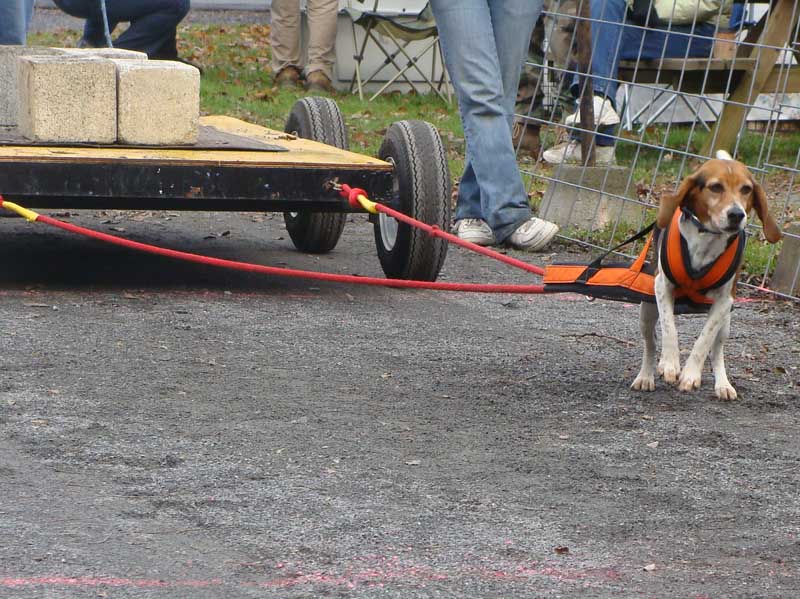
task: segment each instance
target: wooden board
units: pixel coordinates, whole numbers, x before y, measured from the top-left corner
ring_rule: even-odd
[[[28,162],[32,160],[44,162],[100,163],[134,162],[139,163],[160,163],[172,165],[206,165],[266,168],[274,167],[313,169],[330,169],[343,168],[350,170],[391,171],[393,167],[389,163],[360,154],[339,149],[225,116],[210,116],[201,118],[201,123],[229,133],[286,147],[287,152],[271,152],[249,151],[145,148],[138,149],[124,148],[57,147],[41,146],[0,146],[0,162],[15,161]]]
[[[212,116],[201,119],[203,124],[231,134],[284,147],[287,151],[142,148],[70,147],[7,145],[0,146],[0,194],[29,208],[217,210],[257,211],[347,211],[351,209],[331,186],[336,181],[366,190],[372,199],[391,202],[393,195],[393,165],[377,159],[307,140],[224,116]]]

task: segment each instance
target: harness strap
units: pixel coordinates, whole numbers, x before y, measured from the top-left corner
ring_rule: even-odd
[[[675,297],[686,297],[695,303],[704,304],[713,304],[713,300],[705,295],[708,291],[719,287],[728,282],[736,273],[743,257],[745,237],[744,231],[733,237],[722,255],[708,267],[699,272],[693,270],[685,241],[680,232],[681,210],[676,210],[670,223],[659,239],[661,256],[660,263],[662,272],[676,286]]]

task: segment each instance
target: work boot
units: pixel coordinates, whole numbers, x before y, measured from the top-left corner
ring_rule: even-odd
[[[306,90],[310,93],[315,94],[324,93],[331,94],[335,93],[335,90],[330,79],[323,71],[317,70],[306,75]]]
[[[179,62],[195,68],[203,75],[204,71],[200,65],[194,62],[179,56],[177,49],[177,41],[171,41],[166,44],[156,52],[149,56],[149,59],[154,60],[164,60],[168,61]]]
[[[540,149],[540,136],[539,138],[540,129],[539,125],[531,124],[527,124],[520,120],[515,120],[512,129],[512,140],[515,150],[520,152],[524,151],[528,152],[533,159],[537,160]]]
[[[299,68],[292,66],[287,66],[282,69],[275,75],[274,82],[277,87],[281,89],[296,90],[301,88],[301,74]]]

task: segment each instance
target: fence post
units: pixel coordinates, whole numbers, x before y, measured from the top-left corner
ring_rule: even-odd
[[[578,49],[578,67],[580,74],[579,78],[581,94],[579,108],[580,112],[581,136],[581,148],[585,166],[595,166],[594,135],[595,122],[593,108],[593,89],[591,77],[591,61],[592,49],[591,26],[590,20],[591,16],[590,0],[581,0],[579,10],[579,19],[577,27]]]

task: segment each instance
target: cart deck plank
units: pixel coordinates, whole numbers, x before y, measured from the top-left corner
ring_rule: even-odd
[[[335,180],[363,188],[375,199],[389,199],[392,187],[392,165],[378,159],[293,136],[226,116],[207,116],[200,123],[223,132],[281,147],[287,151],[143,147],[139,148],[91,147],[82,146],[0,145],[0,194],[11,200],[25,201],[30,207],[44,207],[197,210],[345,210],[346,206],[328,184]]]

